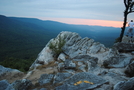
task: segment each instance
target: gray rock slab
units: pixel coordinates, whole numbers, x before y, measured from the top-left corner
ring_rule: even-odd
[[[132,63],[127,66],[125,72],[128,76],[133,77],[134,75],[134,60]]]
[[[98,86],[100,86],[104,84],[105,83],[107,83],[107,81],[98,76],[95,75],[87,72],[81,72],[83,73],[78,73],[74,75],[67,80],[65,82],[63,85],[56,87],[56,90],[80,90],[93,89],[97,87]]]
[[[75,61],[86,61],[92,58],[91,56],[84,54],[79,54],[81,55],[78,55],[72,59]]]
[[[10,85],[7,80],[1,80],[0,83],[0,90],[6,90],[6,88]]]
[[[114,89],[112,90],[134,90],[134,77],[129,80],[127,81],[122,81],[118,82],[115,86],[114,84]]]
[[[72,75],[73,74],[67,73],[59,73],[55,75],[54,78],[54,83],[53,81],[54,84],[59,83],[63,81]]]
[[[52,80],[54,76],[53,74],[42,74],[38,81],[40,85],[45,85],[43,84],[51,83]]]
[[[108,72],[108,73],[102,75],[103,79],[108,80],[110,85],[112,85],[112,86],[116,84],[121,81],[125,81],[129,79],[124,76],[122,76],[118,74],[112,72]]]
[[[3,77],[1,76],[7,73],[9,73],[13,71],[16,72],[21,72],[19,70],[15,69],[7,68],[1,65],[0,66],[0,77]]]
[[[66,59],[64,63],[65,67],[65,69],[75,69],[76,68],[76,64],[74,63],[70,60]]]
[[[6,90],[29,90],[27,89],[33,85],[30,80],[24,79],[20,80],[17,80],[8,86]]]
[[[134,51],[134,44],[128,43],[115,43],[113,47],[115,49],[121,52],[129,52]]]
[[[48,90],[46,88],[42,88],[39,90]]]
[[[77,69],[83,70],[81,71],[86,72],[86,68],[85,70],[86,65],[82,65]]]
[[[112,57],[107,60],[104,61],[103,64],[105,67],[114,68],[121,68],[125,67],[129,64],[130,64],[132,57],[126,57],[122,56],[124,57],[118,56],[116,57]]]

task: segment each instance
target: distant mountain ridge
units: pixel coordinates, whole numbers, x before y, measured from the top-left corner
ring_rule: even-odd
[[[81,25],[79,25],[67,24],[54,21],[46,20],[42,21],[44,20],[41,20],[33,18],[22,18],[10,17],[10,18],[18,20],[25,22],[32,23],[40,26],[46,29],[47,30],[49,30],[56,33],[57,34],[62,31],[68,31],[75,32],[79,33],[82,37],[88,37],[94,39],[96,41],[98,41],[102,43],[106,46],[108,47],[113,45],[114,42],[117,37],[119,37],[120,31],[122,29],[118,28],[111,27],[97,26]],[[101,39],[102,37],[103,39],[103,40]],[[109,44],[107,44],[108,41]],[[105,42],[106,40],[107,42]]]
[[[94,39],[94,40],[102,43],[106,46],[108,47],[112,46],[116,38],[119,36],[120,30],[119,28],[109,27],[96,26],[80,25],[76,25],[68,24],[52,21],[47,20],[45,21],[33,18],[24,18],[12,17],[8,17],[1,15],[0,16],[0,31],[1,29],[0,38],[0,50],[1,48],[0,55],[3,57],[11,57],[26,58],[30,58],[33,56],[36,57],[36,56],[39,52],[51,38],[55,37],[59,32],[63,31],[67,31],[76,32],[80,34],[80,36],[84,37],[88,37]],[[2,58],[1,58],[0,61],[4,59]],[[31,57],[29,57],[30,55]]]
[[[46,30],[43,28],[37,25],[30,23],[28,23],[13,19],[1,15],[0,18],[0,31],[1,29],[0,38],[0,49],[1,49],[0,53],[1,57],[0,57],[0,61],[4,59],[2,57],[11,57],[24,58],[28,58],[26,57],[30,58],[29,55],[31,55],[31,57],[36,57],[38,53],[45,45],[54,35],[54,33]],[[51,35],[52,33],[53,35],[53,36]]]

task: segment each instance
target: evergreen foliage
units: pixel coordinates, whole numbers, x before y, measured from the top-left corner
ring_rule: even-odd
[[[27,59],[20,59],[11,57],[6,59],[2,62],[0,62],[0,66],[1,64],[2,66],[14,69],[17,69],[23,72],[25,72],[29,70],[29,68],[34,61],[34,59],[33,58]]]
[[[59,40],[54,43],[52,42],[50,42],[49,46],[50,50],[51,48],[54,54],[54,56],[56,59],[59,55],[59,54],[63,52],[62,46],[63,47],[65,43],[64,37],[63,39],[60,35],[59,37]]]

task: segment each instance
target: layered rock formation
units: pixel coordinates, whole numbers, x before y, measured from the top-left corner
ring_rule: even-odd
[[[83,59],[84,59],[84,56],[87,56],[87,60],[90,57],[94,57],[98,58],[99,64],[102,65],[103,60],[107,60],[106,59],[111,57],[114,56],[118,55],[118,53],[115,49],[114,51],[111,49],[107,48],[102,44],[98,42],[94,42],[94,40],[92,39],[86,38],[88,37],[84,38],[81,38],[77,33],[67,32],[62,32],[55,38],[50,40],[46,46],[41,52],[36,60],[32,65],[30,68],[37,68],[35,67],[39,66],[43,64],[47,64],[52,61],[54,61],[54,57],[52,56],[54,56],[52,51],[49,47],[49,45],[50,43],[57,44],[56,42],[58,42],[60,37],[64,40],[65,40],[65,44],[62,49],[63,49],[63,53],[60,54],[63,54],[64,52],[65,56],[69,56],[70,59],[76,59],[74,58]],[[84,60],[80,60],[82,61]]]
[[[62,32],[55,38],[50,40],[43,50],[40,52],[37,58],[33,64],[31,65],[30,70],[21,80],[17,80],[10,84],[7,80],[4,80],[0,81],[0,86],[5,86],[1,89],[10,90],[133,90],[134,88],[133,78],[134,74],[133,72],[134,68],[133,59],[134,61],[133,52],[133,48],[129,48],[129,47],[134,45],[130,43],[117,43],[111,48],[107,48],[102,44],[86,37],[87,38],[82,38],[76,33],[70,32],[64,31],[66,32]],[[123,47],[128,47],[130,50],[124,53],[124,50],[129,50]]]

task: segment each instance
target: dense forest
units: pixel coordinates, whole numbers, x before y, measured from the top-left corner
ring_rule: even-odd
[[[3,62],[0,62],[1,65],[14,68],[24,71],[24,70],[28,70],[28,68],[31,65],[31,60],[33,62],[35,60],[38,54],[45,47],[46,44],[50,39],[56,36],[56,34],[51,35],[53,33],[48,31],[44,31],[44,28],[34,24],[31,24],[31,23],[21,22],[17,20],[14,20],[1,15],[0,17],[0,31],[2,32],[0,33],[0,61],[3,61]],[[27,69],[22,69],[22,67],[25,67],[24,65],[28,65],[26,66],[27,67]],[[23,63],[24,65],[21,64]],[[26,64],[24,64],[25,62]]]
[[[37,19],[31,18],[24,18],[8,17],[1,15],[0,16],[0,32],[1,30],[0,37],[0,62],[1,60],[0,64],[4,66],[18,69],[22,71],[27,71],[32,62],[37,58],[37,56],[39,53],[45,46],[49,40],[57,36],[57,34],[61,32],[62,31],[67,31],[76,32],[81,35],[80,36],[84,37],[88,37],[93,39],[96,41],[103,43],[105,46],[110,47],[112,46],[116,38],[119,36],[120,30],[119,28],[109,27],[94,26],[80,25],[72,25],[58,22],[52,21],[45,21]]]

